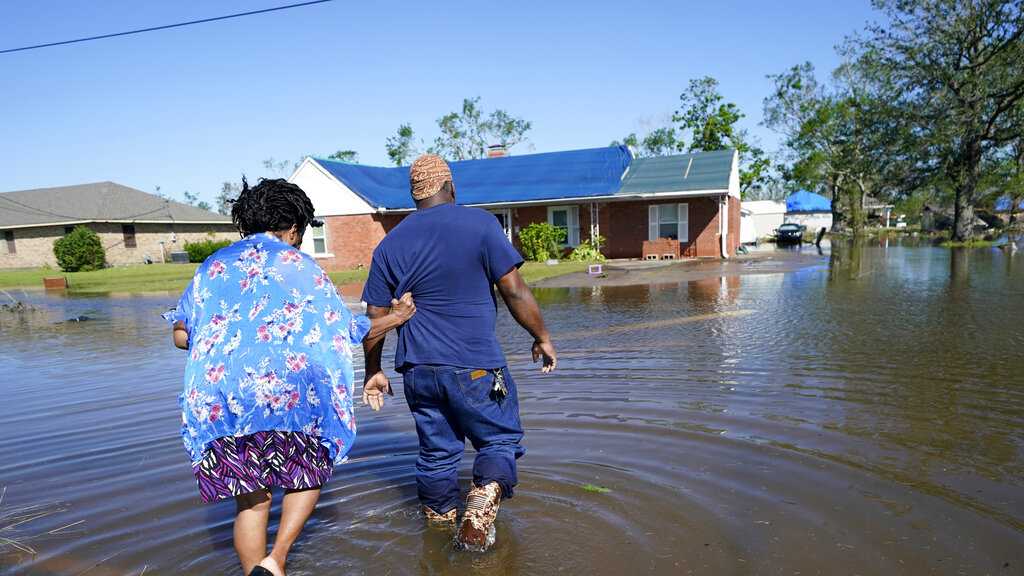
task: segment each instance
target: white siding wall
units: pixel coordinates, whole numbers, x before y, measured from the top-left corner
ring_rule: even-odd
[[[312,202],[317,217],[323,218],[328,216],[370,214],[376,211],[372,207],[310,158],[306,158],[288,180],[302,188]],[[311,255],[315,254],[312,228],[307,228],[303,238],[301,250]],[[330,246],[328,238],[326,246]]]
[[[369,214],[375,212],[374,208],[336,179],[314,161],[307,157],[288,180],[303,189],[312,201],[317,216],[353,215],[358,214]]]
[[[816,212],[814,213],[789,213],[785,215],[785,222],[791,222],[805,225],[809,231],[816,231],[823,227],[830,231],[833,221],[832,212]]]
[[[738,168],[739,165],[738,152],[734,152],[731,171],[730,170],[729,187],[729,195],[738,199],[741,198],[740,187],[739,169]]]

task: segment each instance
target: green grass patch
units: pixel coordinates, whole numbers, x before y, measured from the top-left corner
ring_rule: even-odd
[[[586,272],[590,263],[585,262],[560,261],[557,265],[549,266],[545,263],[541,262],[526,262],[520,269],[521,275],[528,284],[532,284],[548,278],[579,272]]]
[[[337,285],[357,283],[365,282],[368,276],[368,268],[364,268],[362,269],[349,270],[334,272],[329,272],[328,275],[336,286]]]
[[[151,292],[182,291],[194,275],[197,264],[151,264],[108,268],[98,271],[66,273],[56,269],[41,268],[0,271],[0,288],[42,288],[42,278],[65,276],[68,280],[69,292],[80,293],[137,292]]]
[[[611,492],[611,489],[601,486],[588,483],[581,486],[582,489],[587,492],[601,494],[605,494]]]
[[[945,240],[939,245],[946,248],[979,248],[996,246],[997,242],[992,240],[975,239],[964,241]]]
[[[0,270],[0,288],[23,288],[42,289],[44,277],[67,277],[69,285],[68,291],[74,293],[100,293],[123,292],[133,293],[156,292],[181,292],[194,275],[197,264],[152,264],[114,267],[96,271],[67,273],[58,269],[42,268]],[[523,265],[521,273],[528,284],[548,278],[576,272],[586,271],[588,263],[563,261],[553,267],[543,263],[529,262]],[[338,285],[364,282],[368,275],[368,268],[328,273],[333,282]]]
[[[41,288],[43,285],[43,277],[56,276],[63,274],[58,270],[39,268],[31,268],[29,269],[20,269],[0,270],[0,288],[7,288],[26,287]]]

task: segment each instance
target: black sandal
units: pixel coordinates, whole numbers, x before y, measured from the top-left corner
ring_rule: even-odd
[[[273,576],[273,573],[267,569],[261,566],[256,566],[249,574],[249,576]]]

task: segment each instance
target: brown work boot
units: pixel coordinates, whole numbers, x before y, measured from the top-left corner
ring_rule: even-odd
[[[482,487],[473,487],[467,496],[466,507],[459,532],[457,536],[457,544],[463,549],[474,551],[484,551],[495,542],[495,531],[494,524],[501,500],[501,488],[495,481]]]
[[[433,528],[448,529],[454,529],[457,522],[457,509],[455,508],[443,514],[436,512],[428,506],[423,506],[423,512],[427,520],[428,525]]]

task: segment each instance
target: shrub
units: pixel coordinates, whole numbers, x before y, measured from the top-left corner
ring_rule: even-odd
[[[65,272],[88,271],[100,269],[106,265],[105,252],[99,237],[94,231],[84,225],[79,225],[63,237],[54,241],[54,254],[58,264]]]
[[[597,237],[580,243],[567,258],[571,261],[586,262],[602,262],[606,259],[597,248],[605,243],[605,239],[598,235]]]
[[[519,234],[520,241],[526,260],[542,262],[552,258],[558,258],[560,251],[558,246],[565,238],[566,233],[564,229],[555,227],[547,223],[534,223],[522,229]]]
[[[192,243],[186,242],[184,245],[185,250],[189,255],[189,261],[193,263],[201,263],[218,250],[230,245],[232,242],[229,240],[223,240],[217,241],[210,239]]]

